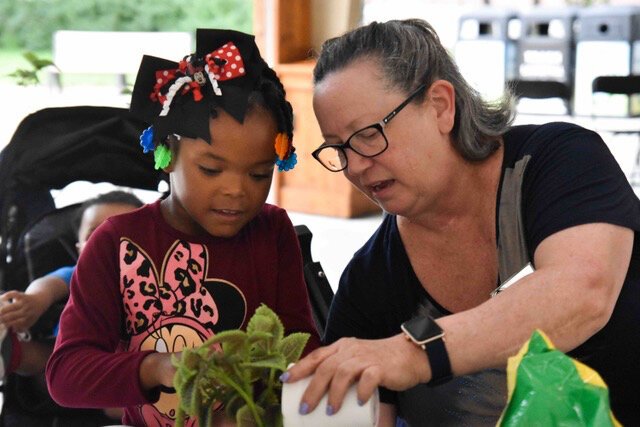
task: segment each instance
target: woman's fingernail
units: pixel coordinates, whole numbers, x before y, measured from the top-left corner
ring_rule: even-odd
[[[289,372],[284,372],[280,375],[279,380],[282,382],[287,382],[290,376]]]
[[[358,398],[357,401],[357,402],[359,406],[362,406],[367,402]]]
[[[309,411],[309,406],[307,403],[303,402],[302,402],[299,407],[299,413],[302,415],[306,415]]]
[[[331,405],[327,405],[326,409],[326,413],[329,417],[330,416],[334,414],[334,409]]]

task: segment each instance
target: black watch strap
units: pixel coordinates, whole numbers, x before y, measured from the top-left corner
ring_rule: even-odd
[[[425,349],[431,370],[431,379],[428,383],[428,385],[433,386],[447,382],[453,377],[450,362],[445,344],[444,339],[440,338],[431,341],[424,344],[424,349]]]

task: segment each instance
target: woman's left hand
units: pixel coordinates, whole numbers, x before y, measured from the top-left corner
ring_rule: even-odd
[[[328,346],[317,349],[298,362],[281,377],[285,382],[293,382],[314,374],[302,398],[300,405],[300,413],[305,414],[313,411],[324,394],[328,391],[328,404],[327,413],[331,414],[338,411],[351,384],[357,381],[357,394],[359,402],[367,402],[379,385],[394,390],[405,390],[430,379],[430,371],[425,352],[417,346],[406,339],[402,333],[389,338],[374,340],[366,340],[351,338],[344,338]]]

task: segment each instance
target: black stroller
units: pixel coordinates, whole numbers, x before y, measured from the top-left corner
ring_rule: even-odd
[[[75,181],[106,182],[135,189],[156,190],[163,176],[154,170],[152,160],[137,149],[135,142],[145,125],[131,117],[125,109],[103,107],[68,107],[42,110],[28,116],[21,122],[9,143],[0,155],[0,290],[25,289],[31,281],[61,266],[76,264],[76,228],[72,225],[78,205],[56,209],[50,190],[61,189]],[[2,426],[103,425],[114,422],[102,415],[102,411],[71,410],[59,407],[52,401],[43,385],[42,378],[21,376],[13,374],[8,376],[3,385],[3,406],[0,418]],[[51,308],[31,330],[32,339],[46,340],[64,305],[60,304]]]
[[[154,169],[152,156],[144,155],[136,142],[146,125],[130,116],[124,108],[80,106],[45,109],[27,116],[19,125],[10,142],[0,154],[0,291],[12,289],[24,290],[30,282],[62,266],[75,264],[77,257],[75,246],[76,232],[72,222],[76,215],[78,204],[56,209],[51,192],[77,181],[104,182],[129,188],[156,191],[167,175]],[[60,407],[50,398],[40,379],[10,374],[2,386],[4,399],[0,420],[0,426],[97,426],[114,423],[97,410],[73,410]],[[310,247],[312,234],[306,226],[300,225],[296,227],[302,249],[305,266],[305,275],[317,326],[322,335],[333,293],[319,263],[312,260]],[[48,340],[47,335],[56,323],[64,305],[60,304],[51,308],[31,329],[33,339]]]

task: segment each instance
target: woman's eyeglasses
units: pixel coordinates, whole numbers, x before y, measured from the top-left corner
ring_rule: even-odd
[[[312,152],[312,156],[322,164],[328,171],[337,172],[344,170],[348,164],[347,156],[345,149],[350,148],[361,156],[370,158],[378,155],[385,151],[388,147],[388,140],[383,130],[393,118],[420,93],[425,89],[426,84],[422,84],[415,91],[410,94],[406,100],[393,110],[380,121],[355,132],[342,144],[334,144],[324,143]]]

